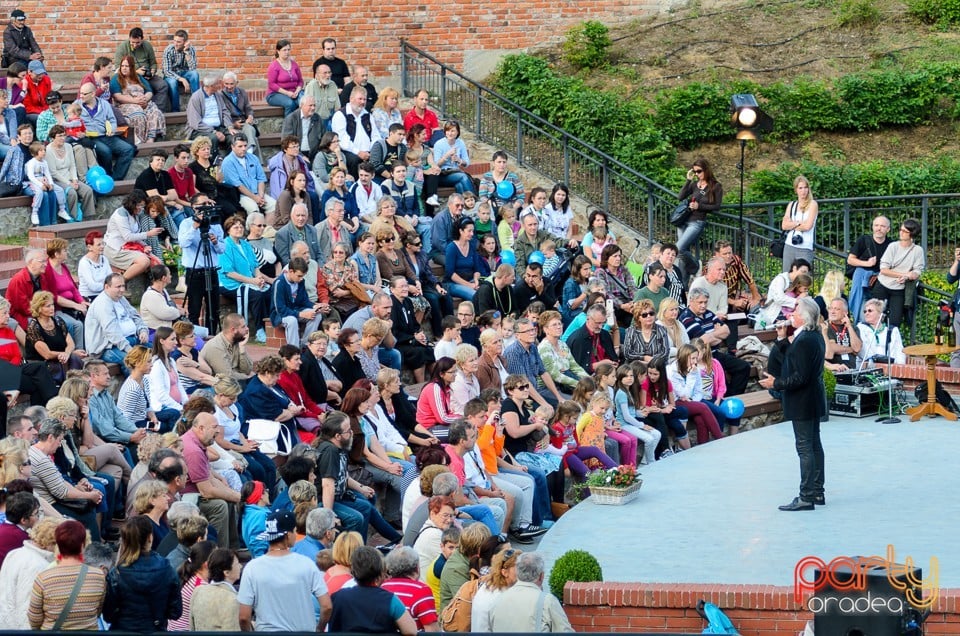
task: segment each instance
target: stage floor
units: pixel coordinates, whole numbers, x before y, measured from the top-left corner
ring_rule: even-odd
[[[549,569],[555,559],[571,548],[586,549],[600,560],[605,581],[630,582],[761,584],[793,585],[794,566],[802,557],[815,556],[827,562],[838,556],[885,556],[888,543],[894,545],[897,563],[910,555],[927,579],[931,556],[940,560],[940,587],[960,587],[960,541],[955,534],[960,522],[960,458],[960,425],[937,418],[911,423],[903,415],[899,424],[878,424],[875,417],[860,419],[833,416],[821,428],[826,460],[826,505],[811,512],[780,512],[776,506],[790,502],[798,492],[799,470],[791,423],[781,423],[710,443],[641,468],[643,484],[639,498],[624,506],[597,506],[586,500],[561,518],[541,540],[538,549],[543,552]]]

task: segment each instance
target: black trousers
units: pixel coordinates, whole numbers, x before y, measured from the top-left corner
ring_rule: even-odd
[[[219,329],[219,304],[220,300],[218,274],[215,269],[198,269],[186,269],[186,297],[189,320],[195,325],[202,324],[208,328],[211,336],[217,334]],[[200,322],[203,305],[206,304],[206,320],[202,323]]]
[[[750,364],[736,356],[721,352],[713,352],[713,356],[721,365],[725,372],[727,389],[726,396],[733,396],[744,393],[748,382],[751,368]]]
[[[793,420],[796,448],[800,463],[800,472],[801,476],[799,492],[800,499],[809,502],[824,495],[824,453],[820,436],[820,422],[818,418],[806,420]]]

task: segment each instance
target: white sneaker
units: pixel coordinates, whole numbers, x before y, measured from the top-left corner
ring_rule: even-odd
[[[38,212],[32,212],[31,215],[31,222],[33,226],[37,226],[39,225],[39,221]]]
[[[439,207],[440,204],[438,198],[436,194],[435,194],[433,195],[432,195],[427,199],[425,203],[430,206]]]
[[[59,218],[64,220],[65,221],[70,222],[74,221],[73,217],[65,210],[67,209],[62,209],[58,214]]]

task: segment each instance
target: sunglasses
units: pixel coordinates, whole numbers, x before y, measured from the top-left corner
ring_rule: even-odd
[[[644,312],[639,315],[643,318],[650,317],[655,315],[654,312]]]
[[[422,242],[413,242],[409,244],[412,246],[422,246]]]
[[[266,224],[253,224],[254,227],[258,227],[262,228],[266,227]]]
[[[530,384],[521,384],[523,385],[518,385],[513,389],[518,390],[526,390],[530,388]]]
[[[698,169],[694,169],[693,172],[696,174],[703,174],[703,170]]]

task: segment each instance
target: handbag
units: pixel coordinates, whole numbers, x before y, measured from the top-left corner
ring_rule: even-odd
[[[781,236],[776,239],[771,243],[769,252],[772,257],[782,259],[788,232],[783,232]]]
[[[369,305],[371,301],[370,297],[366,290],[356,281],[349,281],[342,284],[343,288],[350,291],[355,300],[362,306]]]
[[[669,223],[677,227],[683,227],[687,222],[692,213],[692,209],[689,206],[689,201],[683,201],[678,204],[669,217]]]
[[[86,499],[61,499],[56,501],[56,503],[71,510],[82,514],[87,512],[91,509],[93,505],[91,501]]]
[[[250,419],[248,423],[247,439],[258,442],[260,446],[259,450],[265,454],[287,456],[294,445],[289,430],[276,421],[263,419]],[[282,441],[283,449],[279,448]]]

